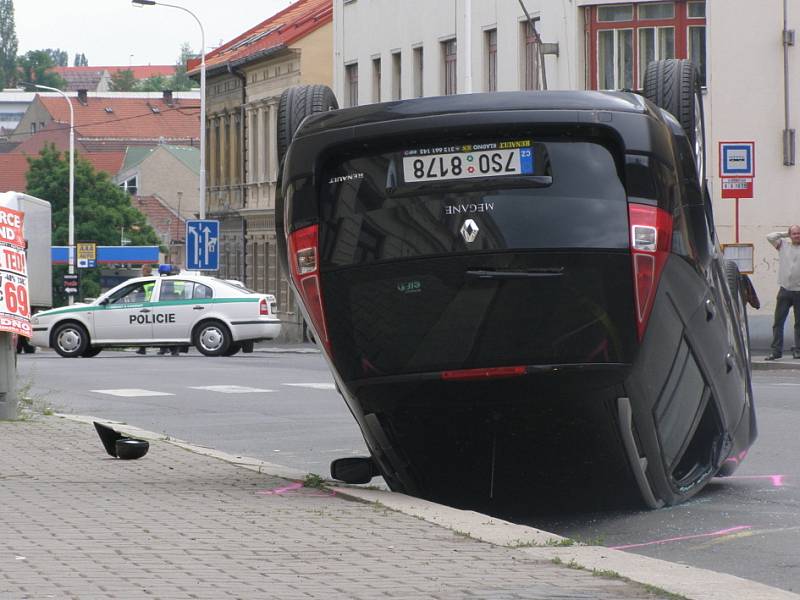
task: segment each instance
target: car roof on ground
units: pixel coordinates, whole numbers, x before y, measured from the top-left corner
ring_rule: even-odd
[[[638,94],[631,92],[566,91],[536,91],[522,92],[516,91],[429,97],[366,105],[311,115],[297,135],[309,135],[325,129],[346,127],[355,125],[408,118],[468,112],[534,110],[555,110],[606,111],[644,113],[648,110],[645,99]]]

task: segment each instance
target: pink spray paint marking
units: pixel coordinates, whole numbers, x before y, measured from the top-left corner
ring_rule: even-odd
[[[647,546],[652,545],[656,545],[679,541],[702,538],[718,537],[741,531],[753,528],[749,525],[744,525],[709,533],[690,535],[664,539],[641,543],[616,546],[610,547],[613,549],[622,550]]]
[[[784,475],[780,474],[775,474],[773,475],[764,475],[742,476],[732,476],[724,478],[726,479],[769,479],[774,487],[783,487],[785,482],[784,481]]]
[[[332,490],[319,490],[311,488],[305,488],[303,484],[298,482],[295,482],[288,485],[270,489],[256,491],[256,494],[268,496],[281,496],[289,494],[310,497],[331,497],[336,495],[336,492]]]

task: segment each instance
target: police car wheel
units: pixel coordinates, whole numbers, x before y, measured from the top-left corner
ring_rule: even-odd
[[[220,356],[225,354],[232,342],[230,333],[225,325],[217,321],[208,321],[201,324],[196,328],[194,336],[194,343],[197,349],[206,356]]]
[[[57,327],[53,334],[53,347],[60,356],[68,358],[75,358],[81,356],[86,350],[88,346],[88,334],[83,326],[76,323],[66,323]]]

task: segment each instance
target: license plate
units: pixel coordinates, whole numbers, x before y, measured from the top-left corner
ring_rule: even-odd
[[[416,182],[451,180],[533,174],[533,149],[529,146],[508,149],[498,148],[487,150],[476,150],[436,153],[423,155],[407,156],[403,157],[403,169],[405,183]]]

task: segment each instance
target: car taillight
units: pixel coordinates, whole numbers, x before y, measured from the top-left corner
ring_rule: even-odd
[[[319,279],[318,248],[318,225],[313,225],[296,231],[290,234],[288,240],[289,259],[292,278],[296,288],[302,299],[320,342],[330,352],[330,345],[328,337]]]
[[[266,299],[261,298],[259,305],[259,314],[262,316],[269,315],[269,308]]]
[[[643,339],[649,317],[653,307],[656,292],[661,273],[671,248],[672,218],[670,214],[663,210],[653,206],[629,203],[629,218],[631,230],[631,237],[630,241],[632,254],[634,281],[634,288],[638,336],[639,342]]]

